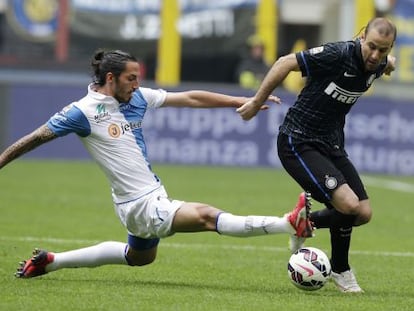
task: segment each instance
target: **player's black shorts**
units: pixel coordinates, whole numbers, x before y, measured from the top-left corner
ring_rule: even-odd
[[[332,197],[332,192],[341,185],[347,183],[361,201],[368,198],[368,197],[358,173],[344,151],[337,148],[329,147],[317,142],[304,142],[293,138],[282,133],[280,133],[277,141],[279,157],[283,166],[286,170],[305,191],[309,191],[315,200],[325,204],[330,202]]]

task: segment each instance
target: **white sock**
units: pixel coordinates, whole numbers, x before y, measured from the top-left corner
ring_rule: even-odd
[[[222,213],[218,215],[217,223],[217,227],[216,229],[220,234],[232,236],[243,237],[282,233],[295,233],[295,231],[289,222],[286,216],[282,217],[260,216],[238,216],[228,213]]]
[[[108,241],[93,246],[70,251],[58,253],[54,253],[54,261],[46,266],[46,271],[49,272],[64,268],[93,267],[111,264],[120,264],[127,265],[125,254],[127,244],[125,243]]]

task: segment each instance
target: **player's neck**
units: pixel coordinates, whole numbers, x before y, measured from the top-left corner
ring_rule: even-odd
[[[106,96],[112,96],[114,95],[111,89],[107,84],[103,86],[101,86],[96,84],[92,86],[92,88],[93,90]]]

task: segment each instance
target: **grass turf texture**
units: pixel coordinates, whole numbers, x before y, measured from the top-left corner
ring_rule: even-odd
[[[0,278],[0,310],[44,310],[52,308],[58,310],[300,310],[412,310],[414,303],[413,271],[414,247],[412,232],[414,217],[412,210],[412,192],[387,189],[378,184],[367,186],[375,216],[369,225],[354,229],[351,262],[361,286],[367,291],[361,295],[346,295],[339,292],[331,282],[319,291],[307,293],[296,288],[288,281],[286,266],[289,255],[287,248],[287,234],[249,238],[230,238],[211,233],[179,234],[161,241],[157,261],[147,267],[106,266],[93,269],[65,269],[33,279],[15,279],[13,275],[19,261],[29,257],[34,246],[58,252],[87,246],[106,240],[125,241],[125,232],[113,211],[108,184],[96,165],[90,162],[50,162],[19,160],[0,170],[0,249],[1,255]],[[205,167],[168,166],[154,165],[154,169],[162,179],[171,198],[206,202],[231,212],[243,215],[250,214],[282,215],[294,206],[300,189],[283,171],[268,169],[248,169]],[[328,230],[318,230],[315,238],[308,240],[307,245],[329,250]],[[372,176],[380,180],[397,180],[414,187],[414,178]],[[321,204],[315,203],[313,209],[322,208]]]

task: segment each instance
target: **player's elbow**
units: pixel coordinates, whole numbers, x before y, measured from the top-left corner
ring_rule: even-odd
[[[278,58],[274,65],[276,67],[278,67],[278,70],[283,69],[288,72],[293,71],[299,71],[300,69],[298,62],[294,53],[290,53],[292,54],[285,55]]]

